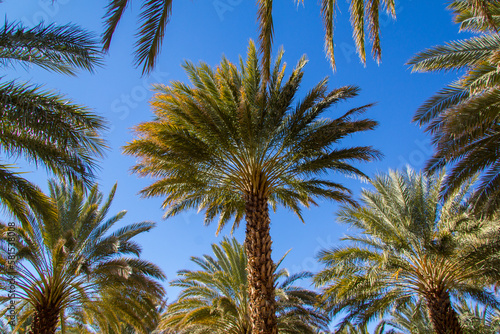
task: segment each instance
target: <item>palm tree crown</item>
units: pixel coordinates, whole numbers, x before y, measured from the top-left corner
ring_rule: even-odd
[[[446,196],[452,193],[476,173],[483,172],[475,198],[477,212],[490,215],[500,208],[500,163],[498,151],[500,144],[499,112],[500,108],[500,96],[498,71],[500,44],[500,36],[497,31],[500,21],[500,5],[498,1],[461,0],[452,2],[450,6],[455,12],[455,21],[461,25],[461,29],[472,31],[478,35],[468,39],[452,42],[426,50],[418,54],[408,62],[414,71],[424,72],[437,71],[464,70],[465,74],[458,80],[441,90],[427,101],[417,110],[414,120],[421,125],[427,125],[426,129],[432,136],[436,149],[435,153],[426,166],[427,171],[436,171],[451,162],[453,166],[443,185],[442,193]]]
[[[169,305],[159,329],[174,329],[181,333],[252,334],[248,307],[247,278],[246,272],[247,260],[244,247],[234,239],[225,238],[219,245],[212,245],[214,257],[205,254],[202,258],[194,257],[190,259],[200,267],[199,271],[183,270],[178,272],[180,277],[170,284],[183,289],[176,301]],[[299,279],[310,276],[307,272],[290,275],[283,269],[275,272],[275,279],[277,287],[277,310],[278,332],[292,334],[317,333],[317,330],[325,329],[328,320],[323,312],[314,308],[318,295],[314,292],[292,285]]]
[[[82,179],[89,184],[95,167],[95,158],[101,156],[105,146],[99,134],[105,128],[104,120],[84,107],[75,104],[58,94],[42,90],[36,86],[16,81],[0,82],[0,148],[4,156],[13,158],[22,157],[38,166],[44,166],[55,175],[74,181]],[[60,73],[74,75],[77,69],[93,71],[102,59],[92,35],[75,26],[46,26],[40,25],[30,29],[18,24],[6,23],[0,30],[0,66],[12,66],[19,63],[21,66],[36,65],[42,68]],[[21,220],[29,213],[25,201],[42,213],[47,211],[46,199],[39,189],[27,181],[14,171],[14,166],[3,159],[0,163],[0,201]]]
[[[89,326],[97,327],[100,333],[119,333],[122,323],[128,323],[143,333],[149,322],[154,321],[156,303],[162,298],[164,292],[157,280],[163,279],[164,275],[159,268],[145,260],[138,259],[142,248],[131,238],[154,227],[154,223],[144,222],[128,225],[108,234],[110,228],[124,217],[126,210],[106,218],[114,196],[116,184],[105,201],[95,185],[86,195],[82,183],[70,187],[50,182],[50,195],[58,218],[51,220],[39,220],[32,217],[29,223],[19,226],[1,224],[0,279],[3,287],[14,282],[15,287],[18,318],[17,326],[21,327],[26,321],[32,321],[31,334],[54,334],[59,321],[61,326],[80,327],[80,333],[84,333]],[[8,295],[2,295],[2,302],[10,302]],[[14,249],[15,262],[10,260]]]
[[[324,301],[333,314],[348,312],[344,322],[352,320],[364,323],[382,316],[391,309],[403,307],[407,304],[420,298],[425,301],[434,330],[437,334],[454,333],[464,333],[452,305],[452,297],[464,295],[484,303],[494,305],[498,304],[493,294],[482,288],[496,281],[485,274],[497,264],[487,262],[485,254],[473,256],[477,250],[482,248],[486,252],[486,244],[480,247],[469,238],[465,238],[457,226],[470,224],[473,220],[463,206],[470,184],[451,195],[442,203],[439,197],[439,190],[445,173],[428,177],[408,170],[404,172],[391,172],[386,175],[379,175],[371,181],[375,191],[364,190],[362,194],[363,207],[344,207],[338,214],[340,220],[360,229],[362,236],[349,236],[345,238],[355,244],[322,251],[319,255],[320,261],[328,267],[315,277],[316,284],[324,287]],[[496,247],[491,247],[489,255],[496,254]]]
[[[237,227],[244,215],[247,223],[246,240],[250,291],[256,295],[250,298],[250,303],[263,303],[249,307],[256,312],[264,312],[273,318],[275,312],[262,305],[274,305],[272,274],[275,268],[271,258],[271,243],[268,204],[275,208],[279,205],[289,208],[301,218],[301,205],[308,206],[315,203],[314,197],[352,203],[348,189],[324,175],[330,171],[364,177],[363,172],[349,164],[354,161],[371,161],[380,154],[370,147],[334,148],[342,138],[355,133],[373,129],[377,123],[371,120],[354,118],[368,109],[368,105],[356,108],[335,119],[320,118],[333,104],[358,95],[357,87],[343,87],[327,93],[326,80],[321,81],[296,106],[292,105],[301,81],[306,60],[302,58],[288,79],[284,81],[284,69],[281,65],[282,53],[278,56],[270,80],[263,84],[255,46],[251,43],[246,61],[240,60],[240,69],[225,58],[216,70],[203,63],[198,66],[188,63],[184,66],[193,84],[193,88],[175,81],[169,86],[157,86],[157,93],[152,103],[156,116],[156,120],[136,126],[137,137],[125,147],[125,152],[140,158],[133,170],[142,175],[159,179],[141,191],[144,196],[165,196],[164,204],[167,218],[191,207],[205,211],[205,222],[209,223],[219,216],[219,231],[230,219],[234,218],[233,228]],[[267,326],[262,327],[277,328],[273,325]]]
[[[328,170],[361,177],[366,177],[360,170],[350,165],[350,161],[369,161],[381,155],[369,146],[335,149],[334,145],[343,138],[354,133],[373,129],[377,123],[368,119],[354,120],[356,116],[365,112],[369,105],[353,109],[335,119],[321,119],[320,116],[334,104],[356,96],[360,89],[349,85],[327,93],[326,79],[320,82],[293,108],[292,103],[301,82],[306,61],[303,57],[285,83],[280,53],[275,65],[271,82],[265,87],[261,86],[261,79],[255,47],[251,43],[246,63],[242,59],[240,70],[225,58],[215,71],[205,64],[197,66],[187,62],[184,66],[194,86],[190,87],[180,82],[173,82],[170,86],[156,85],[157,92],[152,104],[157,119],[138,125],[135,130],[138,137],[125,146],[124,152],[140,159],[133,169],[135,173],[160,179],[140,192],[145,196],[167,196],[162,205],[167,209],[167,218],[189,208],[205,209],[206,224],[219,216],[219,231],[234,216],[233,230],[243,217],[247,197],[257,193],[268,199],[274,208],[280,204],[292,210],[301,218],[301,205],[315,204],[313,196],[352,203],[348,189],[337,183],[317,178]]]

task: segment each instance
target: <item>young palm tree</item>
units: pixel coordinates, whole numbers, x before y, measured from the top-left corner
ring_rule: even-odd
[[[463,204],[470,184],[453,193],[442,203],[439,198],[439,190],[444,178],[444,173],[427,177],[409,170],[405,172],[390,171],[388,175],[379,175],[371,182],[375,191],[364,190],[362,194],[363,206],[358,208],[350,206],[343,208],[338,215],[341,222],[348,223],[361,230],[362,235],[345,237],[355,244],[322,251],[319,255],[320,260],[327,267],[314,278],[317,285],[324,287],[324,302],[334,315],[346,311],[345,322],[355,320],[363,324],[393,309],[420,298],[424,299],[435,334],[461,334],[463,330],[456,312],[452,306],[452,297],[463,295],[486,304],[499,305],[496,297],[484,287],[497,281],[488,274],[498,263],[490,263],[484,255],[473,256],[475,250],[481,248],[476,244],[469,243],[456,226],[468,223],[471,219]],[[490,256],[498,253],[498,246],[491,247]]]
[[[421,106],[413,119],[421,125],[427,125],[426,131],[431,134],[436,147],[434,156],[428,161],[426,169],[432,172],[451,162],[453,166],[443,185],[443,194],[447,196],[455,191],[467,180],[479,172],[483,172],[478,189],[475,195],[476,211],[490,215],[500,208],[500,161],[497,149],[500,143],[499,113],[500,109],[499,99],[500,95],[498,69],[500,45],[500,36],[497,31],[500,21],[500,1],[490,1],[481,7],[472,0],[453,1],[450,6],[455,12],[455,22],[460,23],[461,29],[472,31],[478,35],[465,40],[452,42],[426,50],[418,54],[409,61],[414,71],[425,72],[438,71],[463,70],[465,74],[458,80],[440,91]],[[480,12],[487,13],[482,16]]]
[[[141,12],[139,18],[140,28],[137,33],[138,39],[136,43],[135,58],[135,64],[143,67],[143,73],[148,73],[153,69],[160,51],[166,27],[171,15],[173,0],[142,0]],[[350,0],[350,16],[356,48],[362,62],[366,63],[365,40],[366,31],[365,24],[368,28],[368,35],[372,43],[372,52],[375,59],[380,62],[381,55],[379,16],[381,6],[385,7],[387,13],[394,18],[396,14],[395,0],[371,0],[367,1],[357,0]],[[273,19],[272,14],[273,0],[257,0],[258,12],[260,50],[263,55],[263,66],[264,78],[268,79],[271,63],[271,55],[273,39]],[[325,49],[333,69],[335,69],[334,46],[333,36],[334,32],[334,19],[338,5],[336,0],[321,0],[321,13],[325,30]],[[108,50],[114,33],[125,10],[133,0],[109,0],[105,17],[105,32],[103,36],[104,49]],[[295,2],[304,4],[304,0],[295,0]]]
[[[143,332],[149,322],[154,321],[156,303],[162,298],[164,290],[157,280],[163,279],[164,275],[159,268],[147,261],[139,259],[141,248],[132,238],[155,227],[153,223],[144,222],[127,225],[111,233],[107,232],[126,215],[124,210],[106,219],[116,188],[116,184],[103,204],[103,196],[95,186],[85,195],[84,186],[80,183],[72,187],[58,184],[52,181],[49,185],[50,194],[57,217],[53,220],[39,220],[33,217],[28,225],[0,224],[2,238],[0,244],[0,279],[4,292],[6,286],[14,285],[18,321],[14,333],[27,320],[32,319],[31,334],[55,334],[59,322],[62,328],[72,326],[76,323],[98,325],[101,333],[109,333],[109,329],[121,328],[124,322]],[[1,299],[9,308],[12,298],[4,294]]]
[[[200,333],[245,334],[252,333],[248,306],[247,277],[246,273],[247,259],[244,247],[234,239],[224,238],[220,245],[212,244],[214,257],[205,254],[202,258],[194,257],[190,259],[201,268],[197,271],[183,270],[178,272],[179,278],[170,284],[183,289],[176,301],[169,305],[161,324],[160,330],[171,329],[181,333]],[[314,292],[292,285],[298,280],[309,276],[309,273],[301,273],[290,276],[285,269],[276,271],[274,276],[276,287],[278,333],[298,334],[315,333],[319,330],[327,327],[328,320],[323,312],[313,307],[318,299],[318,295]]]
[[[104,128],[104,120],[83,107],[75,104],[58,94],[41,89],[37,86],[16,81],[0,81],[0,148],[4,157],[0,163],[0,202],[10,210],[18,219],[25,220],[28,213],[27,203],[41,213],[50,214],[46,212],[50,205],[46,205],[47,199],[39,189],[20,176],[14,165],[8,163],[10,157],[13,162],[19,156],[38,166],[43,166],[56,175],[73,181],[81,179],[88,183],[92,177],[95,166],[95,157],[101,156],[104,146],[99,134]],[[18,64],[23,67],[35,65],[47,70],[65,74],[74,75],[78,69],[93,71],[96,65],[100,64],[101,56],[91,35],[75,26],[39,26],[29,29],[19,24],[6,23],[0,30],[0,66],[6,67]]]
[[[166,218],[193,207],[205,211],[205,223],[209,223],[219,216],[219,230],[234,217],[233,229],[238,226],[242,218],[246,219],[246,250],[249,261],[248,274],[250,315],[254,333],[276,333],[273,274],[275,267],[271,257],[270,221],[268,207],[285,206],[301,217],[301,205],[315,204],[314,197],[352,203],[349,190],[326,175],[330,171],[363,177],[363,173],[349,163],[356,161],[371,161],[380,154],[370,147],[334,148],[342,138],[355,133],[373,129],[377,123],[367,119],[355,120],[356,115],[364,112],[368,106],[354,109],[335,119],[320,118],[333,104],[358,95],[357,87],[344,87],[327,93],[326,80],[322,81],[294,106],[292,104],[302,78],[306,59],[302,58],[288,79],[284,82],[284,69],[281,65],[282,52],[275,64],[270,81],[262,83],[256,48],[251,43],[246,61],[240,60],[240,70],[225,58],[216,70],[205,64],[197,66],[187,62],[185,68],[194,86],[190,87],[180,82],[174,82],[169,86],[157,86],[157,93],[152,103],[156,116],[156,120],[136,126],[137,137],[125,147],[125,153],[137,156],[139,161],[133,170],[141,175],[156,177],[157,181],[142,190],[143,197],[166,196],[163,205],[167,209]]]

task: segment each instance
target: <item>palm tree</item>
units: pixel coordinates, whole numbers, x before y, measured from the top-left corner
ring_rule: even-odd
[[[220,245],[212,244],[214,256],[192,257],[191,261],[200,267],[198,271],[182,270],[178,272],[179,278],[172,282],[171,285],[182,289],[177,301],[169,305],[161,324],[160,330],[172,329],[182,333],[199,333],[248,334],[252,333],[248,306],[247,277],[246,273],[247,259],[244,247],[235,239],[224,238]],[[316,333],[320,329],[325,329],[328,321],[323,312],[314,307],[318,297],[315,292],[293,285],[299,279],[310,277],[309,273],[299,273],[291,276],[285,269],[276,270],[274,277],[277,287],[276,291],[278,332],[290,334]]]
[[[375,190],[362,190],[362,207],[345,206],[338,215],[340,221],[360,229],[361,236],[349,236],[343,239],[351,241],[355,244],[322,251],[318,258],[327,267],[315,277],[316,284],[323,287],[324,302],[332,314],[346,312],[345,322],[354,320],[363,324],[394,309],[420,298],[424,299],[435,334],[459,334],[463,332],[458,316],[452,305],[453,297],[464,296],[485,304],[500,305],[493,294],[483,288],[497,281],[489,273],[498,263],[489,262],[484,255],[488,248],[469,241],[459,227],[473,221],[464,204],[470,183],[440,202],[439,190],[445,177],[444,172],[428,177],[409,169],[405,172],[391,171],[387,174],[378,175],[371,182]],[[498,245],[490,248],[490,257],[498,253]],[[481,256],[474,255],[476,250],[482,248]]]
[[[417,303],[412,303],[406,304],[397,310],[391,313],[391,319],[382,321],[377,328],[383,326],[391,329],[385,330],[380,334],[412,334],[433,333],[432,325],[430,320],[428,314],[425,304],[420,301]],[[478,304],[472,305],[462,298],[455,306],[464,333],[469,334],[494,334],[499,332],[500,326],[499,311],[487,306],[481,308]]]
[[[95,158],[102,155],[104,147],[103,141],[99,136],[104,127],[104,120],[84,107],[75,104],[59,94],[43,90],[39,86],[15,81],[5,81],[0,83],[0,147],[5,157],[0,163],[0,202],[6,207],[20,220],[25,220],[29,210],[26,203],[47,217],[51,213],[47,211],[50,207],[44,194],[35,186],[19,175],[14,164],[8,163],[10,157],[14,162],[19,156],[38,166],[42,166],[55,175],[74,181],[82,179],[89,184],[95,167]],[[25,67],[36,65],[44,69],[63,74],[74,75],[78,69],[93,71],[96,66],[100,64],[101,56],[92,35],[75,26],[39,25],[30,29],[19,24],[6,23],[0,30],[0,66],[6,67],[17,64]]]
[[[161,48],[166,26],[171,18],[173,0],[142,0],[141,12],[139,18],[140,27],[137,33],[138,39],[135,46],[135,66],[142,66],[143,73],[149,73],[154,67]],[[371,0],[367,1],[357,0],[350,0],[350,15],[354,39],[358,54],[362,62],[366,62],[365,42],[366,38],[366,24],[369,38],[372,43],[372,52],[375,59],[379,62],[381,58],[381,49],[379,33],[379,13],[381,7],[385,7],[387,13],[394,18],[396,17],[395,0]],[[258,12],[260,51],[263,55],[263,65],[264,79],[268,78],[270,74],[272,43],[273,43],[273,19],[272,14],[273,0],[257,0]],[[109,0],[106,13],[104,19],[105,31],[102,37],[105,51],[109,49],[113,35],[125,10],[133,0]],[[321,11],[325,32],[325,49],[333,69],[335,69],[334,46],[333,36],[334,32],[334,18],[336,14],[337,0],[321,0]],[[298,3],[304,3],[304,0],[294,0]]]
[[[379,153],[370,147],[335,148],[335,144],[348,135],[373,129],[377,123],[367,119],[355,120],[356,115],[363,113],[369,105],[356,108],[335,119],[319,118],[331,105],[357,95],[357,87],[343,87],[327,93],[326,78],[313,88],[296,106],[291,106],[301,81],[306,60],[302,58],[288,79],[284,81],[284,69],[281,65],[282,52],[275,63],[270,81],[262,84],[255,45],[251,42],[246,61],[240,60],[240,70],[225,58],[215,71],[206,64],[194,65],[188,62],[184,65],[194,87],[175,81],[169,86],[157,86],[157,93],[152,103],[156,116],[155,120],[138,125],[135,129],[138,138],[126,145],[125,153],[139,157],[134,172],[144,176],[149,175],[159,180],[142,190],[143,197],[166,196],[162,207],[167,208],[166,217],[171,217],[186,209],[195,208],[205,211],[205,223],[209,223],[219,216],[218,232],[234,217],[233,229],[237,227],[242,218],[246,218],[246,236],[245,245],[248,259],[249,305],[254,333],[273,333],[277,331],[274,304],[274,264],[271,258],[271,246],[269,205],[274,208],[281,204],[301,217],[301,205],[308,206],[315,203],[313,197],[352,203],[349,190],[325,175],[328,170],[363,177],[363,173],[349,163],[356,161],[370,161],[378,157]]]
[[[14,332],[28,320],[33,319],[31,334],[55,334],[59,322],[62,328],[81,324],[82,329],[90,323],[99,325],[100,333],[109,333],[109,329],[119,328],[126,322],[142,332],[157,314],[153,311],[165,292],[157,280],[165,279],[162,271],[152,263],[138,258],[142,249],[132,238],[153,228],[155,223],[144,222],[127,225],[108,234],[113,226],[125,216],[126,210],[106,218],[114,196],[116,184],[103,204],[103,196],[94,185],[86,194],[82,182],[72,187],[49,181],[50,194],[57,217],[53,220],[41,220],[31,217],[30,222],[15,226],[11,224],[1,224],[0,275],[3,291],[10,284],[14,285],[18,322]],[[9,307],[11,298],[4,294],[1,299]]]
[[[443,185],[442,194],[447,196],[455,191],[468,179],[481,172],[482,177],[474,198],[477,212],[490,215],[500,208],[500,161],[498,151],[500,140],[499,118],[500,114],[500,82],[498,74],[500,39],[497,28],[500,22],[500,4],[497,0],[488,2],[483,6],[478,6],[473,0],[453,1],[450,7],[455,11],[455,22],[460,23],[461,29],[475,32],[476,36],[463,40],[451,42],[443,46],[437,46],[419,53],[408,62],[414,71],[424,72],[457,70],[465,73],[461,78],[446,87],[429,99],[417,110],[414,120],[421,126],[427,125],[426,131],[431,134],[436,149],[434,155],[427,163],[426,170],[430,172],[435,171],[450,163],[454,165]],[[487,14],[480,15],[481,11]]]

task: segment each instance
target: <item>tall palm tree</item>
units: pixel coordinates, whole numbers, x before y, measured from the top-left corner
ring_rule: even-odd
[[[151,71],[154,67],[161,48],[166,26],[171,18],[173,0],[142,0],[141,12],[139,18],[140,27],[137,33],[137,37],[135,53],[135,65],[142,66],[143,74]],[[381,54],[381,49],[379,33],[379,19],[380,7],[385,7],[387,13],[395,18],[396,13],[395,0],[350,0],[350,15],[353,32],[353,36],[358,54],[364,64],[366,60],[365,42],[367,29],[368,36],[372,44],[372,52],[375,59],[380,62]],[[260,50],[263,55],[263,64],[264,80],[270,76],[271,56],[274,29],[272,12],[273,6],[273,0],[257,0],[258,12]],[[109,50],[113,35],[124,12],[133,0],[109,0],[106,13],[104,18],[105,24],[105,31],[103,35],[104,50]],[[334,45],[333,37],[334,33],[334,19],[336,15],[337,0],[321,0],[321,11],[325,32],[325,49],[332,68],[335,69]],[[295,0],[296,3],[304,3],[304,0]]]
[[[434,154],[427,164],[425,169],[431,172],[439,169],[450,162],[453,166],[443,185],[442,193],[446,196],[452,193],[466,181],[477,173],[482,172],[482,177],[474,198],[478,213],[491,215],[500,208],[500,161],[498,151],[500,140],[499,120],[500,116],[500,82],[498,74],[499,65],[500,37],[497,29],[500,25],[500,1],[488,1],[482,6],[471,0],[452,1],[451,7],[455,12],[455,22],[460,24],[461,29],[473,31],[476,35],[468,39],[452,42],[426,50],[418,54],[408,62],[414,71],[423,72],[463,70],[463,76],[427,100],[417,111],[413,120],[422,126],[426,125],[426,131],[431,134],[436,149]]]
[[[475,257],[475,250],[482,248],[475,244],[469,243],[457,226],[467,225],[472,219],[464,206],[464,200],[470,188],[470,184],[449,196],[444,202],[440,201],[439,190],[445,177],[443,173],[427,177],[409,170],[405,172],[391,171],[387,174],[378,175],[371,182],[374,190],[363,190],[362,195],[363,206],[358,208],[350,206],[344,207],[338,215],[340,221],[360,229],[361,235],[345,237],[354,244],[320,252],[319,259],[327,267],[315,277],[315,282],[324,288],[324,302],[334,315],[346,311],[345,322],[353,320],[362,323],[381,317],[392,309],[421,298],[425,302],[435,334],[461,334],[463,330],[456,312],[452,305],[453,297],[464,296],[485,304],[500,305],[493,294],[483,288],[497,281],[488,273],[499,264],[486,261],[485,253]],[[498,245],[490,249],[490,256],[498,255]]]
[[[0,202],[10,210],[18,219],[25,220],[29,210],[25,202],[47,216],[51,205],[46,205],[47,199],[39,189],[25,179],[17,172],[14,164],[9,162],[21,157],[38,166],[43,166],[53,174],[73,181],[81,179],[88,183],[92,178],[95,165],[95,158],[103,154],[104,145],[99,133],[105,128],[103,119],[82,106],[73,103],[61,95],[50,91],[46,91],[35,85],[16,81],[2,81],[0,85],[0,148],[3,157],[0,163]],[[33,65],[58,73],[74,75],[78,69],[92,71],[100,64],[101,56],[96,43],[92,35],[75,26],[39,25],[30,29],[21,25],[6,22],[0,29],[0,66],[6,68],[17,64],[26,68]]]
[[[171,285],[182,289],[177,300],[169,306],[161,323],[160,330],[172,329],[180,333],[251,334],[252,330],[249,316],[246,267],[247,261],[244,247],[235,239],[224,238],[220,245],[212,244],[214,256],[192,257],[191,261],[198,265],[201,269],[196,271],[182,270],[178,272],[179,278],[173,281]],[[275,272],[278,329],[278,333],[298,334],[315,333],[319,330],[326,328],[328,321],[323,311],[314,308],[319,296],[315,292],[293,285],[297,280],[311,276],[307,273],[299,273],[291,276],[286,270],[282,269]]]
[[[137,138],[125,146],[125,153],[139,157],[138,163],[133,169],[137,174],[152,176],[158,180],[141,191],[144,197],[165,196],[163,207],[167,209],[166,218],[190,208],[204,210],[207,225],[219,215],[218,232],[234,217],[233,229],[237,227],[242,218],[246,219],[246,248],[248,260],[249,304],[254,333],[276,333],[274,285],[273,274],[275,267],[271,257],[271,245],[269,207],[285,206],[301,217],[301,204],[307,207],[315,202],[314,197],[344,202],[352,202],[349,190],[325,174],[330,171],[363,177],[363,172],[349,164],[354,161],[370,161],[378,157],[379,153],[368,146],[344,148],[335,148],[341,139],[355,133],[373,129],[377,123],[367,119],[355,120],[356,116],[364,112],[369,105],[356,108],[335,119],[320,118],[333,104],[357,95],[358,87],[344,87],[327,92],[326,79],[320,82],[296,106],[292,105],[301,81],[306,60],[302,58],[288,79],[284,81],[284,69],[281,65],[282,52],[275,63],[270,81],[263,84],[255,46],[251,42],[246,61],[240,60],[240,69],[225,58],[216,70],[203,63],[197,66],[187,62],[184,66],[194,87],[178,82],[172,82],[170,86],[157,86],[157,93],[152,103],[157,119],[138,125],[135,129]]]
[[[109,233],[110,229],[125,216],[126,211],[122,211],[108,218],[107,215],[115,192],[116,184],[103,204],[103,196],[94,185],[86,194],[82,183],[76,184],[72,187],[53,182],[49,182],[50,194],[57,217],[52,220],[39,220],[34,217],[28,223],[17,226],[13,224],[0,224],[1,235],[0,246],[0,279],[3,289],[10,284],[14,285],[18,327],[22,326],[26,320],[33,319],[31,334],[55,334],[59,322],[61,328],[79,323],[84,327],[90,323],[97,324],[101,333],[108,333],[109,329],[120,328],[124,322],[145,333],[148,323],[154,321],[156,303],[162,298],[164,291],[158,281],[164,278],[162,271],[152,263],[139,259],[141,248],[132,238],[153,228],[155,223],[144,222],[127,225]],[[9,308],[12,298],[5,294],[0,298]]]

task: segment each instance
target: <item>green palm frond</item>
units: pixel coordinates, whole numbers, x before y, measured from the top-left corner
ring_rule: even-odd
[[[12,172],[13,165],[9,164],[9,159],[23,158],[36,167],[45,167],[51,174],[72,181],[83,180],[89,186],[96,167],[96,158],[102,157],[106,145],[100,136],[106,126],[103,119],[86,108],[72,102],[60,94],[41,89],[38,85],[13,81],[0,82],[0,150],[2,154],[1,171],[5,181],[0,201],[14,215],[23,222],[28,221],[26,204],[47,220],[52,207],[45,205],[47,201],[35,186],[30,184],[17,173]],[[28,69],[32,64],[47,70],[65,74],[74,75],[80,69],[92,72],[101,64],[102,56],[96,45],[93,35],[74,25],[57,26],[41,24],[32,28],[28,28],[19,23],[6,23],[0,29],[0,67],[19,65]],[[26,203],[20,202],[23,195]]]
[[[0,99],[2,107],[0,114],[3,121],[1,127],[0,147],[6,155],[16,157],[24,157],[27,161],[44,166],[56,175],[74,180],[82,178],[88,183],[93,176],[94,157],[103,155],[104,142],[100,137],[100,133],[105,127],[103,119],[93,114],[87,109],[81,106],[70,103],[60,95],[43,91],[37,87],[10,81],[0,85]]]
[[[149,74],[155,66],[160,53],[166,26],[172,14],[172,0],[142,0],[141,11],[138,19],[140,26],[136,34],[135,65],[142,68],[143,74]],[[379,19],[381,8],[385,10],[388,15],[395,18],[396,13],[394,0],[370,0],[365,2],[361,0],[350,0],[350,16],[356,48],[362,62],[366,64],[365,40],[366,42],[365,31],[368,30],[368,36],[372,45],[372,54],[376,61],[380,63],[381,55],[380,30]],[[274,33],[273,20],[273,0],[258,0],[257,5],[257,18],[259,29],[259,42],[262,55],[262,64],[263,80],[267,81],[271,74],[271,58]],[[102,35],[103,49],[109,51],[114,33],[124,12],[132,0],[109,0],[106,9],[106,13],[103,18],[105,31]],[[325,51],[332,68],[335,69],[334,45],[334,20],[337,10],[337,0],[321,0],[321,14],[325,30]],[[303,0],[295,0],[303,4]]]
[[[499,185],[494,178],[497,162],[499,103],[498,89],[500,82],[499,68],[500,56],[500,38],[497,30],[500,8],[499,1],[469,0],[456,0],[449,5],[454,10],[456,22],[461,23],[461,27],[480,34],[465,40],[451,42],[444,45],[431,48],[418,54],[408,62],[414,72],[461,70],[465,72],[461,78],[426,101],[417,111],[413,120],[426,127],[426,131],[432,135],[432,140],[436,147],[435,153],[426,165],[426,169],[431,172],[448,164],[452,165],[451,172],[445,181],[441,190],[444,197],[448,196],[477,174],[481,174],[474,202],[476,214],[493,215],[500,207],[499,202],[494,200]]]
[[[154,68],[156,55],[160,53],[162,43],[166,24],[169,20],[172,9],[172,0],[148,0],[144,2],[139,20],[142,24],[138,33],[139,38],[136,45],[136,55],[135,64],[139,65],[143,64],[143,74],[151,72]]]
[[[465,40],[455,41],[447,43],[443,46],[437,46],[419,53],[408,61],[407,64],[412,66],[412,71],[421,72],[456,70],[476,66],[493,56],[500,46],[500,36],[496,34],[491,35],[484,35],[478,36]]]
[[[106,13],[103,19],[104,23],[105,30],[101,36],[104,50],[109,51],[110,46],[113,35],[124,12],[129,4],[129,0],[111,0],[106,8]]]
[[[448,8],[454,11],[455,16],[454,21],[460,24],[460,30],[481,31],[486,31],[486,30],[498,32],[497,30],[499,26],[499,9],[497,1],[481,0],[456,0],[451,2]]]
[[[100,52],[96,45],[97,43],[92,34],[74,25],[57,26],[53,24],[46,26],[42,24],[32,28],[25,27],[19,23],[11,23],[5,22],[4,26],[0,29],[0,66],[13,65],[19,63],[24,66],[31,64],[39,66],[44,69],[65,74],[76,75],[76,69],[82,69],[93,72],[97,66],[102,65],[102,57]]]
[[[0,197],[2,200],[2,205],[8,209],[17,219],[25,224],[29,224],[28,216],[31,208],[35,209],[38,214],[47,218],[53,216],[54,212],[50,205],[50,199],[42,193],[40,189],[20,176],[20,174],[13,171],[13,165],[0,165]]]

